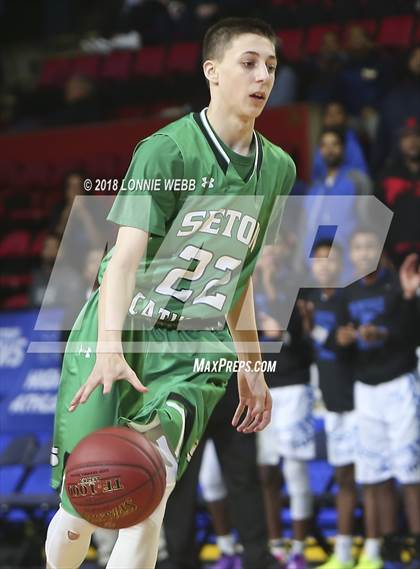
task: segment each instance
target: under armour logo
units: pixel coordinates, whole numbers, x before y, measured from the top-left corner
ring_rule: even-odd
[[[86,358],[90,358],[91,356],[92,350],[89,346],[87,349],[83,348],[83,345],[81,345],[79,350],[79,354],[84,354],[85,359]]]
[[[206,188],[210,189],[214,188],[214,178],[209,178],[206,176],[207,177],[202,177],[202,188]]]

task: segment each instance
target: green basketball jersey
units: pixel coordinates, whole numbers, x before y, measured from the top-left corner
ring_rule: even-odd
[[[288,195],[295,178],[295,166],[289,155],[255,131],[253,137],[254,160],[247,174],[241,176],[211,127],[204,111],[191,114],[165,127],[140,143],[135,150],[130,166],[108,218],[117,224],[140,228],[150,233],[146,255],[137,272],[135,296],[129,310],[131,316],[155,320],[164,319],[176,322],[185,318],[222,318],[236,303],[252,274],[271,219],[279,217],[277,197]],[[102,274],[111,255],[112,249],[102,263]]]

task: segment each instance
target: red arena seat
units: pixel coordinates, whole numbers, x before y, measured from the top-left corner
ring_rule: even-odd
[[[405,15],[401,16],[384,18],[380,24],[377,41],[382,46],[398,48],[404,48],[410,46],[414,27],[414,17],[409,15]]]
[[[97,79],[99,75],[101,59],[101,55],[95,55],[84,55],[77,57],[73,60],[73,64],[72,73],[85,76],[93,79]]]
[[[276,32],[276,33],[280,40],[281,44],[281,49],[284,55],[288,60],[293,61],[297,60],[301,57],[302,53],[302,48],[304,33],[302,29],[289,29],[285,30],[280,30]]]
[[[129,78],[131,70],[133,58],[133,51],[115,51],[107,55],[103,63],[100,74],[101,78],[119,81],[123,81]]]
[[[2,307],[4,309],[8,309],[13,310],[18,309],[25,308],[29,305],[29,300],[28,295],[23,293],[24,294],[18,294],[11,296],[3,302]]]
[[[145,77],[157,77],[161,75],[163,71],[163,66],[165,58],[165,50],[164,46],[151,46],[149,47],[145,47],[135,54],[135,59],[133,69],[133,74],[138,77],[144,76]]]
[[[61,87],[72,71],[73,60],[69,58],[55,58],[53,59],[49,59],[44,62],[41,69],[39,83],[41,87]]]
[[[29,249],[31,238],[30,232],[23,230],[17,230],[5,235],[5,236],[0,243],[0,257],[20,256],[24,256],[29,253]]]
[[[414,43],[414,45],[420,44],[420,19],[418,19],[413,41]]]
[[[170,73],[177,73],[192,74],[196,72],[197,68],[200,51],[200,44],[191,42],[179,43],[172,46],[169,52],[166,67],[166,71]]]

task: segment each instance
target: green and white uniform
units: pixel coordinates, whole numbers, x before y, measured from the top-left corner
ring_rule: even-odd
[[[140,143],[135,150],[132,161],[108,219],[120,225],[138,228],[150,232],[147,250],[137,272],[135,289],[123,334],[124,354],[128,363],[148,388],[148,393],[140,394],[124,381],[115,383],[111,394],[104,396],[101,389],[96,389],[87,402],[70,414],[67,409],[76,392],[86,381],[94,366],[97,328],[98,290],[93,294],[82,310],[70,335],[63,363],[55,423],[53,458],[53,487],[61,486],[66,457],[84,436],[105,426],[134,423],[141,428],[153,425],[159,420],[170,444],[179,458],[178,476],[182,475],[217,403],[222,396],[231,373],[227,370],[215,371],[211,364],[223,358],[232,362],[237,359],[230,334],[223,319],[242,294],[253,272],[277,198],[289,192],[295,179],[295,165],[289,156],[258,133],[254,133],[253,153],[247,157],[235,154],[214,133],[203,110],[200,114],[191,114],[165,127]],[[194,371],[194,358],[208,362],[203,371]],[[112,254],[112,249],[101,263],[100,280]],[[62,495],[63,506],[71,513],[75,513],[66,496]]]

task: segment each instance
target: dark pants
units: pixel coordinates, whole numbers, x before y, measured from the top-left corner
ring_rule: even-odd
[[[226,394],[216,408],[209,423],[205,438],[213,438],[221,465],[228,494],[229,509],[234,527],[238,530],[240,540],[244,548],[243,559],[244,569],[264,569],[272,566],[273,560],[268,552],[267,541],[268,541],[263,502],[256,462],[255,435],[240,434],[230,425],[238,401],[236,377],[232,377]],[[205,441],[204,439],[197,449],[186,472],[175,488],[168,502],[164,523],[168,549],[171,565],[184,569],[195,569],[199,567],[197,546],[195,540],[195,515],[198,478]]]

